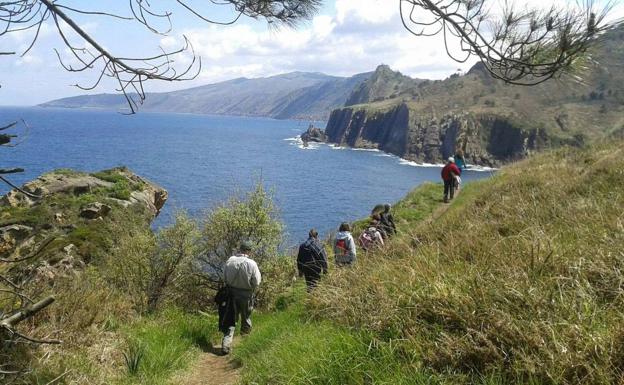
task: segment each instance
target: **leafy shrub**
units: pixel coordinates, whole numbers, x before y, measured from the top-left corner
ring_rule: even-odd
[[[266,191],[262,185],[258,184],[253,190],[241,196],[235,197],[207,213],[202,226],[201,257],[201,268],[206,278],[217,286],[222,279],[222,271],[224,263],[228,258],[236,253],[241,242],[245,240],[249,241],[254,245],[253,258],[257,262],[264,277],[263,282],[275,282],[285,278],[284,271],[292,271],[292,264],[277,263],[281,258],[276,259],[283,237],[283,225],[278,217],[278,209],[274,204],[270,193]],[[258,294],[258,300],[260,304],[267,304],[271,302],[269,298],[278,293],[262,289]]]
[[[147,230],[139,233],[128,234],[120,240],[114,256],[108,261],[108,279],[121,289],[128,293],[138,311],[143,312],[152,312],[172,293],[172,289],[178,281],[184,280],[190,273],[190,267],[197,252],[197,245],[199,234],[196,223],[183,213],[178,213],[174,224],[161,230],[155,235]]]

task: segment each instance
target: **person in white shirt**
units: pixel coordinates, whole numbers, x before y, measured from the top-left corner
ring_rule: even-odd
[[[224,281],[228,288],[230,309],[233,313],[232,321],[229,326],[223,328],[224,336],[222,342],[222,350],[223,354],[228,354],[231,349],[231,345],[235,330],[237,321],[240,316],[241,324],[241,334],[248,334],[252,329],[251,315],[253,308],[253,294],[261,282],[261,274],[256,262],[249,257],[252,250],[252,244],[246,241],[241,244],[239,253],[229,258],[226,263],[224,269]]]

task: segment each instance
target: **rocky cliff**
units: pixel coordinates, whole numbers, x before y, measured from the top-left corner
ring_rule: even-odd
[[[555,141],[559,144],[579,144],[573,139],[569,140],[551,137],[545,131],[538,128],[523,128],[522,124],[511,117],[502,115],[483,113],[451,113],[440,116],[422,115],[412,109],[404,102],[385,111],[372,111],[364,109],[345,108],[333,111],[326,129],[329,142],[359,148],[376,148],[413,161],[428,163],[439,163],[460,149],[465,152],[468,163],[472,164],[495,167],[507,162],[523,158],[533,151],[548,147]]]
[[[122,167],[91,174],[67,170],[59,170],[46,174],[22,186],[21,191],[14,189],[0,199],[0,258],[21,261],[11,265],[11,276],[18,280],[48,280],[60,275],[70,274],[92,262],[106,258],[114,241],[122,233],[131,233],[147,226],[157,216],[167,199],[167,191]]]
[[[371,77],[353,92],[345,106],[332,112],[326,130],[330,142],[356,147],[377,148],[417,162],[439,163],[459,149],[463,150],[470,164],[495,166],[524,157],[533,151],[563,145],[577,145],[603,139],[609,135],[617,138],[623,132],[624,100],[624,74],[621,64],[624,59],[624,27],[608,32],[591,53],[593,60],[585,71],[530,87],[513,86],[492,78],[480,63],[465,74],[457,73],[444,80],[416,82],[381,65]]]

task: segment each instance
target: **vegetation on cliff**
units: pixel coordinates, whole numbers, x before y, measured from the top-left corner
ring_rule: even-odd
[[[619,28],[607,33],[592,51],[592,60],[586,63],[583,82],[569,77],[531,87],[513,86],[492,78],[480,63],[465,74],[456,74],[443,81],[423,81],[414,86],[412,79],[401,82],[402,75],[383,68],[371,77],[381,84],[396,85],[384,91],[377,92],[374,99],[333,111],[326,129],[330,142],[345,144],[355,147],[376,147],[408,159],[423,162],[440,162],[460,148],[464,151],[470,163],[492,166],[523,158],[533,151],[568,145],[578,146],[604,137],[610,132],[621,129],[624,123],[621,118],[624,107],[624,76],[620,64],[624,58],[623,29]]]

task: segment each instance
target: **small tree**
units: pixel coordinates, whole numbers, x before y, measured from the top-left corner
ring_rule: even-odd
[[[174,224],[161,230],[155,235],[148,231],[137,234],[130,234],[119,242],[119,247],[109,262],[108,276],[113,283],[127,292],[134,300],[135,306],[139,312],[152,312],[156,310],[165,298],[172,294],[172,288],[178,285],[180,281],[186,279],[191,273],[190,267],[197,252],[197,245],[199,234],[196,223],[184,213],[178,213]]]
[[[200,261],[204,276],[214,283],[214,288],[222,282],[224,262],[231,256],[236,253],[241,242],[246,239],[254,244],[254,253],[256,261],[261,264],[268,259],[276,256],[282,240],[283,225],[279,219],[277,207],[274,205],[271,194],[266,191],[260,182],[254,189],[242,197],[235,197],[208,213],[203,223]]]

